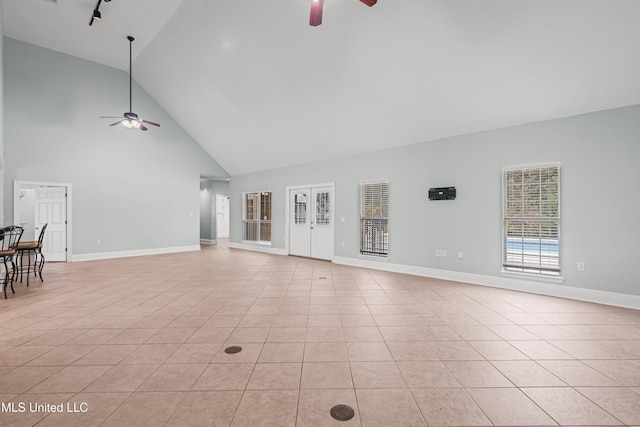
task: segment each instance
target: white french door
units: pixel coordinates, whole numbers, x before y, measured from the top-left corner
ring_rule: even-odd
[[[66,187],[42,187],[36,189],[35,212],[35,240],[39,237],[42,228],[46,223],[47,225],[43,241],[42,253],[47,261],[66,261]]]
[[[291,189],[289,195],[289,254],[327,260],[333,259],[334,249],[334,193],[332,185],[313,187]]]

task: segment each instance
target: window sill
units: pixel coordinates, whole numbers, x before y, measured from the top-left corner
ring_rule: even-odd
[[[255,245],[264,246],[269,246],[269,248],[272,244],[271,242],[263,241],[256,241],[244,240],[240,242],[243,244]]]
[[[548,276],[536,274],[516,272],[511,271],[501,270],[501,275],[509,277],[525,279],[553,283],[564,283],[564,277],[560,276]]]
[[[375,256],[359,254],[359,257],[357,258],[375,261],[385,262],[389,262],[388,257],[388,256],[383,257],[381,256]]]

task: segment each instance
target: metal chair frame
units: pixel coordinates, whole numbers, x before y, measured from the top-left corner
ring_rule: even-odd
[[[0,257],[4,266],[4,277],[0,277],[1,282],[3,288],[5,299],[7,298],[7,285],[11,286],[12,293],[16,294],[13,285],[13,284],[17,277],[16,255],[18,251],[18,246],[23,232],[23,228],[18,226],[10,226],[0,229]],[[10,263],[11,267],[7,264]]]
[[[43,283],[42,272],[45,262],[45,258],[42,253],[43,241],[46,229],[48,224],[44,224],[40,232],[38,240],[29,242],[22,242],[17,245],[17,252],[19,259],[20,283],[22,283],[23,275],[25,267],[23,262],[25,253],[30,254],[32,251],[34,255],[33,268],[34,277],[39,276]],[[29,278],[31,271],[31,260],[29,255],[26,271],[27,269],[27,286],[29,286]]]

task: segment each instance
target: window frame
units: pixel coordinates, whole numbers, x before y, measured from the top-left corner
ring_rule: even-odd
[[[261,245],[272,245],[272,220],[273,192],[269,190],[242,192],[242,243],[253,243]],[[258,200],[251,200],[257,205],[252,208],[254,212],[254,218],[248,219],[248,211],[249,197],[253,197]],[[268,195],[268,214],[265,216],[263,211],[265,203],[262,197]],[[255,224],[255,230],[248,232],[249,224]],[[265,233],[268,234],[269,240],[262,239]],[[255,239],[248,238],[255,235]]]
[[[382,180],[361,181],[359,185],[360,210],[359,253],[359,257],[382,261],[388,261],[389,253],[389,216],[390,194],[390,187],[388,179],[380,179]],[[380,199],[381,203],[377,206],[380,211],[380,215],[374,216],[367,216],[365,204],[365,187],[375,185],[379,186],[386,185],[386,206],[383,204],[384,196],[381,195]],[[376,251],[374,247],[379,247],[370,239],[366,240],[364,231],[366,226],[366,221],[379,221],[383,223],[381,232],[384,236],[381,244],[383,250]],[[365,243],[368,243],[370,250],[367,250]],[[369,227],[375,227],[374,224]]]
[[[561,249],[562,245],[561,228],[561,180],[562,170],[560,162],[512,166],[503,168],[501,174],[502,195],[501,218],[502,249],[501,254],[502,273],[533,277],[541,279],[562,281],[562,264]],[[534,199],[526,199],[524,187],[521,191],[522,203],[520,216],[508,214],[510,199],[507,186],[507,174],[511,172],[519,172],[524,175],[525,171],[537,170],[539,174],[545,169],[553,169],[557,171],[555,189],[557,196],[554,205],[548,204],[549,198],[542,197],[543,191],[543,182],[540,178],[538,208],[541,214],[537,216],[524,214],[524,207],[527,202],[534,203]],[[512,243],[517,249],[509,248],[509,240],[511,236],[508,231],[509,225],[515,223],[522,223],[523,231]],[[534,228],[526,224],[538,225],[538,236],[528,238],[526,228]],[[538,249],[527,253],[525,246],[528,244],[533,246],[538,245]],[[544,233],[555,229],[555,233],[546,238]],[[555,215],[541,213],[545,209],[551,210]],[[523,260],[519,263],[513,261],[518,255]],[[552,250],[544,251],[545,245]],[[516,247],[520,239],[520,250]],[[530,260],[538,260],[535,264]],[[546,200],[548,205],[543,206]],[[554,246],[558,249],[553,250]]]

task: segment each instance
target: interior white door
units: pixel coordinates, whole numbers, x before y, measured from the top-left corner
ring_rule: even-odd
[[[216,238],[229,238],[229,199],[227,195],[220,194],[216,194]]]
[[[333,187],[328,187],[313,187],[290,190],[289,200],[290,208],[289,241],[289,254],[327,260],[332,260],[334,253]]]
[[[41,187],[36,190],[35,217],[35,236],[38,237],[44,224],[48,224],[44,235],[42,252],[47,261],[66,261],[66,189],[63,187]]]
[[[290,190],[290,226],[289,230],[290,234],[290,242],[289,253],[292,255],[303,256],[307,257],[311,256],[311,244],[309,204],[310,204],[310,188],[298,189]]]
[[[311,189],[312,210],[310,230],[311,232],[311,257],[319,259],[329,260],[333,259],[334,251],[334,230],[333,207],[333,187],[316,187]]]

